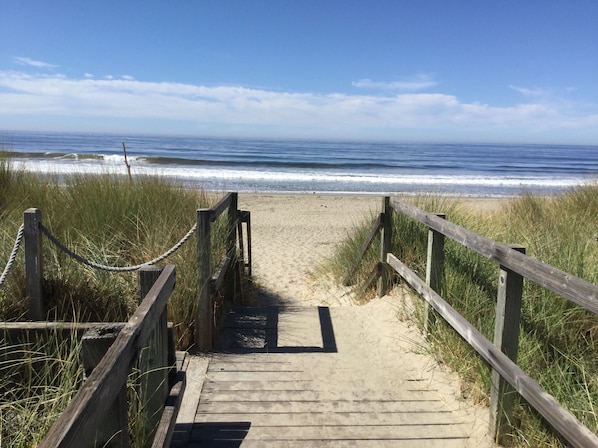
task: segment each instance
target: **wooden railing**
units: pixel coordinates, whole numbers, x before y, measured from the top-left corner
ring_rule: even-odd
[[[233,282],[227,282],[224,300],[229,303],[235,301],[239,294],[233,289],[237,288],[241,291],[240,282],[242,270],[246,268],[251,276],[251,237],[250,216],[249,212],[238,210],[238,193],[229,193],[217,204],[213,208],[199,209],[197,213],[198,273],[199,277],[199,301],[195,339],[196,346],[199,350],[206,351],[211,350],[213,345],[216,325],[219,317],[215,308],[216,304],[215,299],[216,293],[222,286],[227,275],[233,275]],[[227,241],[224,253],[216,271],[212,273],[212,224],[227,210]],[[244,242],[242,223],[246,223],[248,241]],[[245,243],[247,247],[247,262],[244,261]]]
[[[139,379],[138,392],[147,434],[156,434],[152,446],[162,446],[168,443],[178,411],[178,401],[185,388],[184,373],[175,374],[174,337],[167,321],[167,302],[173,290],[175,281],[175,268],[143,265],[139,270],[140,306],[128,322],[107,324],[50,322],[41,321],[45,313],[42,286],[43,271],[41,210],[28,208],[24,217],[26,292],[29,302],[29,317],[37,322],[0,323],[0,333],[14,341],[40,334],[56,334],[66,337],[82,337],[82,358],[87,378],[67,408],[50,430],[39,447],[70,447],[93,446],[129,446],[127,411],[126,381],[132,367],[137,366]],[[237,193],[229,193],[211,209],[198,209],[196,230],[198,251],[199,301],[195,329],[196,345],[201,350],[211,350],[217,316],[214,299],[217,292],[224,289],[225,300],[235,300],[241,290],[240,285],[244,269],[251,276],[251,241],[250,212],[237,210]],[[226,229],[227,239],[223,257],[214,273],[211,266],[212,248],[212,223],[227,210],[228,214]],[[231,289],[225,280],[229,275],[234,275]],[[243,223],[246,228],[246,240],[243,234]],[[167,398],[171,404],[166,406]]]
[[[242,293],[240,280],[244,271],[251,277],[251,239],[250,212],[238,210],[238,193],[229,193],[214,206],[197,210],[196,225],[199,287],[195,331],[195,344],[198,349],[206,351],[212,348],[215,327],[218,317],[215,311],[215,293],[221,289],[227,275],[233,274],[233,289],[238,288],[238,293],[227,288],[225,300],[232,301]],[[35,321],[43,320],[45,313],[45,306],[42,288],[43,269],[42,244],[42,218],[40,209],[28,209],[24,215],[24,225],[26,292],[29,307],[28,318]],[[227,242],[224,254],[215,272],[212,268],[212,224],[226,211],[228,219],[226,227]],[[243,223],[246,229],[246,238],[244,238]]]
[[[169,391],[169,379],[170,371],[167,336],[167,303],[175,285],[175,268],[171,264],[162,269],[152,269],[140,280],[146,292],[138,308],[126,324],[100,328],[87,336],[89,343],[83,342],[83,358],[88,376],[81,387],[40,444],[38,448],[75,447],[112,446],[123,447],[129,444],[127,410],[126,384],[129,373],[135,364],[139,366],[142,383],[140,393],[142,404],[150,422],[154,415],[161,416]],[[158,431],[164,439],[171,433],[174,420],[171,415],[165,415],[165,421],[170,430]],[[184,387],[184,381],[180,381],[175,392],[180,396]],[[164,446],[164,440],[154,441],[154,446]]]
[[[380,259],[368,281],[372,282],[373,274],[380,273],[378,294],[385,295],[390,287],[390,277],[385,274],[389,266],[408,282],[410,286],[424,298],[427,306],[431,307],[492,367],[490,434],[499,442],[507,439],[511,431],[513,390],[520,394],[572,447],[598,447],[598,437],[586,427],[516,364],[519,334],[522,285],[524,277],[560,295],[594,313],[598,313],[598,287],[590,283],[526,255],[523,247],[504,245],[448,221],[444,216],[426,212],[408,203],[386,197],[384,201],[382,211],[361,251],[360,258],[372,243],[377,232],[382,231]],[[449,238],[495,262],[500,266],[497,299],[494,342],[490,341],[443,299],[438,292],[442,290],[442,272],[444,268],[444,237]],[[426,280],[422,280],[391,252],[392,212],[399,212],[428,227],[428,238]],[[349,284],[356,267],[354,267],[344,283]],[[432,324],[426,319],[426,327]]]

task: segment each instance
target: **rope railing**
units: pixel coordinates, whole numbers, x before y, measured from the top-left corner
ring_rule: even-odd
[[[97,263],[83,257],[70,249],[55,236],[45,226],[41,225],[41,229],[51,242],[55,244],[58,248],[77,261],[93,268],[113,272],[126,272],[135,271],[145,267],[153,265],[167,258],[173,254],[189,240],[194,234],[198,225],[196,223],[176,244],[161,255],[149,261],[137,265],[127,266],[110,266]],[[19,228],[15,242],[7,263],[0,277],[0,287],[2,287],[12,268],[23,239],[24,229],[23,223]]]
[[[88,266],[98,269],[113,272],[126,272],[135,271],[147,266],[150,266],[159,262],[165,259],[177,251],[182,245],[186,243],[196,230],[198,224],[195,224],[185,235],[181,240],[168,250],[161,255],[151,260],[141,264],[130,266],[125,266],[121,267],[115,266],[110,266],[97,263],[87,259],[79,255],[70,249],[65,245],[56,237],[45,226],[41,225],[42,232],[61,250],[74,259]]]
[[[8,261],[2,274],[0,277],[0,287],[3,285],[7,277],[11,270],[15,260],[21,244],[23,238],[24,230],[24,223],[19,227],[13,248],[9,257]]]
[[[34,321],[44,319],[46,305],[44,301],[42,238],[46,237],[61,251],[78,262],[94,269],[120,273],[142,270],[157,264],[173,254],[196,234],[197,241],[198,297],[199,305],[197,310],[196,325],[207,334],[200,336],[200,331],[196,331],[196,345],[203,350],[210,350],[213,340],[212,333],[214,309],[216,305],[213,295],[227,272],[234,273],[233,285],[224,289],[224,300],[233,302],[237,296],[237,287],[240,283],[244,269],[251,270],[251,245],[249,212],[238,211],[237,193],[229,193],[213,207],[197,209],[196,222],[191,228],[176,244],[154,259],[133,266],[115,266],[119,261],[108,260],[114,265],[106,264],[105,259],[103,264],[90,260],[99,256],[92,252],[86,257],[76,251],[74,247],[68,247],[43,224],[41,210],[34,208],[27,209],[24,213],[24,224],[17,243],[24,242],[25,296],[28,302],[27,318]],[[218,241],[225,245],[221,253],[215,255],[226,256],[215,275],[212,271],[213,266],[211,261],[212,243],[211,225],[223,212],[227,212],[227,222],[222,226],[227,229],[227,234],[222,234],[218,223]],[[247,239],[248,263],[244,262],[243,249],[242,222],[247,226]],[[15,247],[11,256],[11,265],[19,248]],[[11,266],[7,266],[3,279],[8,273]]]

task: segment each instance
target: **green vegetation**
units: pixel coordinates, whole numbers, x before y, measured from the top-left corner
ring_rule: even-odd
[[[62,339],[58,335],[54,335],[45,341],[33,338],[29,341],[21,341],[17,344],[1,344],[0,349],[0,434],[0,446],[13,447],[28,447],[36,445],[65,408],[83,380],[83,369],[79,358],[80,342],[77,338]]]
[[[25,210],[34,206],[42,211],[42,222],[63,244],[81,256],[99,264],[111,266],[129,266],[144,263],[161,255],[176,244],[196,223],[196,209],[212,206],[218,198],[210,198],[202,191],[193,190],[157,177],[128,177],[105,174],[101,175],[41,176],[25,172],[13,166],[8,154],[0,155],[0,256],[3,269],[11,251]],[[31,446],[40,439],[67,404],[79,385],[82,377],[79,356],[79,344],[61,341],[57,337],[44,341],[11,345],[3,338],[0,359],[0,446],[22,447]],[[44,237],[43,242],[44,273],[43,284],[48,320],[83,322],[88,321],[101,322],[126,321],[137,306],[137,272],[110,272],[89,267],[74,260]],[[177,284],[169,303],[169,320],[175,324],[176,345],[184,350],[192,344],[198,293],[197,246],[196,238],[191,237],[189,241],[160,264],[175,264],[177,268]],[[24,262],[22,248],[5,283],[0,289],[0,321],[18,321],[26,315]],[[213,264],[219,264],[226,240],[226,215],[214,225]]]
[[[417,206],[430,212],[446,213],[447,219],[497,241],[525,246],[528,255],[598,285],[598,186],[590,185],[571,190],[562,196],[548,197],[523,196],[513,199],[498,212],[484,213],[462,205],[458,200],[431,198],[410,199]],[[535,284],[525,281],[518,365],[594,432],[598,431],[598,364],[595,359],[598,346],[598,320],[595,315]],[[447,239],[445,249],[446,264],[443,297],[489,339],[493,340],[498,267],[495,263]],[[435,327],[428,339],[432,352],[440,361],[448,364],[462,376],[462,394],[482,403],[489,403],[490,370],[483,360],[441,319],[437,319]],[[393,252],[424,279],[425,275],[427,228],[395,212],[393,227]],[[536,413],[520,398],[515,411],[515,446],[563,446],[562,442]],[[353,263],[373,221],[372,216],[340,245],[328,267],[342,279]],[[363,281],[378,258],[378,244],[374,244],[356,277],[357,284]],[[422,307],[410,316],[422,326]]]

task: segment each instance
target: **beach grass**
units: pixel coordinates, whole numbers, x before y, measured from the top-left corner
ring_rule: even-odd
[[[6,192],[0,212],[3,216],[1,250],[7,260],[26,208],[33,207],[41,209],[43,225],[69,249],[91,262],[112,267],[134,266],[156,258],[176,244],[195,225],[197,209],[211,206],[217,198],[208,195],[201,190],[190,190],[178,184],[155,177],[136,177],[131,181],[125,177],[113,175],[73,175],[59,179],[52,176],[39,176],[13,169],[11,175],[3,176],[1,188]],[[49,319],[72,321],[125,321],[137,305],[137,281],[135,272],[113,272],[84,265],[60,250],[45,238],[43,245],[44,271],[43,286]],[[193,340],[194,312],[197,295],[197,249],[195,239],[191,239],[161,264],[171,263],[177,265],[177,286],[169,304],[169,318],[176,324],[178,347],[188,347]],[[24,299],[24,268],[21,257],[17,260],[0,296],[0,321],[16,320],[26,316],[27,303]],[[214,263],[218,262],[225,243],[226,226],[214,225]]]
[[[593,283],[598,284],[598,243],[595,238],[598,231],[598,185],[588,185],[573,189],[561,195],[546,197],[525,194],[508,202],[499,211],[485,212],[465,205],[457,199],[432,197],[405,198],[424,210],[445,213],[451,221],[500,242],[525,246],[528,255]],[[518,365],[594,432],[598,431],[598,380],[598,364],[595,360],[598,347],[598,321],[595,315],[535,284],[525,281]],[[447,239],[445,247],[445,272],[443,297],[489,339],[493,341],[498,268],[495,263]],[[484,361],[440,318],[427,338],[431,352],[442,362],[449,365],[461,375],[463,395],[479,403],[488,404],[491,373]],[[427,227],[394,213],[392,251],[423,279],[425,275]],[[522,398],[516,403],[514,446],[564,446],[561,440]],[[370,216],[339,247],[328,266],[341,280],[353,263],[373,221]],[[374,244],[356,277],[358,282],[363,280],[378,258],[378,244]],[[416,301],[420,307],[409,316],[423,329],[423,301]]]
[[[176,244],[196,223],[197,209],[211,207],[220,197],[184,187],[180,184],[155,177],[136,176],[132,179],[114,174],[90,175],[75,174],[66,176],[32,174],[13,166],[9,155],[0,156],[0,259],[7,261],[26,209],[32,207],[41,209],[43,225],[69,249],[92,262],[109,266],[128,266],[142,264],[161,255]],[[0,359],[0,388],[2,395],[0,402],[0,446],[33,446],[43,435],[62,411],[76,390],[82,378],[78,346],[63,347],[63,341],[57,336],[31,344],[8,345],[4,337]],[[133,272],[112,272],[91,267],[74,260],[44,237],[43,242],[44,276],[43,289],[47,309],[46,320],[78,322],[126,322],[137,306],[138,296],[137,274]],[[178,349],[188,349],[193,343],[198,296],[197,239],[193,237],[160,264],[175,264],[177,268],[177,285],[169,301],[168,318],[175,326],[175,342]],[[22,255],[17,257],[4,285],[0,289],[0,321],[16,321],[24,319],[27,313],[24,260]],[[220,220],[213,225],[214,232],[212,260],[215,268],[225,250],[228,227]],[[27,432],[15,431],[22,425],[28,425]]]
[[[47,339],[33,337],[2,344],[0,348],[0,393],[2,397],[0,401],[0,446],[15,447],[30,447],[36,445],[66,407],[80,385],[83,378],[83,369],[80,360],[81,341],[72,335],[66,339],[56,334],[50,334]]]

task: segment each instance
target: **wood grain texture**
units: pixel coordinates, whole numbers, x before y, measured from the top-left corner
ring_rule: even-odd
[[[470,441],[471,417],[460,408],[447,404],[446,395],[418,372],[394,357],[395,369],[378,371],[371,361],[356,359],[351,341],[353,337],[371,338],[378,353],[371,356],[387,356],[386,348],[392,349],[392,341],[379,344],[375,326],[359,322],[359,309],[340,307],[328,310],[330,322],[326,322],[327,316],[316,307],[237,307],[231,313],[217,350],[211,355],[193,422],[178,422],[179,430],[188,429],[187,437],[171,443],[172,447],[231,446],[287,447],[292,446],[310,447],[343,446],[377,447],[398,446],[429,447],[474,446]],[[324,350],[327,332],[334,332],[335,350]]]
[[[598,286],[584,280],[517,251],[506,244],[499,243],[439,217],[432,213],[426,212],[408,203],[393,198],[390,203],[398,211],[424,224],[430,228],[452,239],[507,268],[564,297],[594,313],[598,313]]]
[[[120,332],[108,351],[77,393],[69,405],[49,431],[44,439],[38,446],[39,448],[76,447],[86,446],[85,441],[92,437],[98,424],[109,409],[114,399],[124,385],[131,367],[141,348],[145,347],[151,334],[163,311],[175,285],[175,267],[168,264],[139,307]]]
[[[464,340],[472,346],[481,357],[546,419],[573,447],[593,447],[598,446],[598,437],[580,422],[575,416],[565,409],[547,392],[487,339],[483,335],[440,296],[428,286],[411,270],[393,255],[388,254],[388,263],[409,283],[411,287],[423,297]]]

